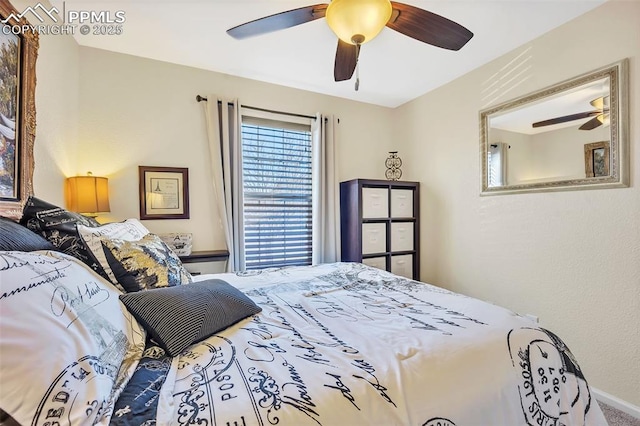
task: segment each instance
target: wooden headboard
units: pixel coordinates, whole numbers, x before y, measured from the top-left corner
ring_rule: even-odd
[[[36,129],[35,89],[36,83],[36,61],[39,42],[37,33],[21,30],[28,22],[25,18],[15,19],[21,11],[17,11],[8,0],[0,0],[0,18],[3,20],[13,14],[12,18],[2,27],[10,27],[11,31],[0,31],[0,57],[5,56],[7,60],[0,60],[0,86],[10,88],[0,95],[0,159],[0,215],[16,219],[21,217],[24,203],[33,192],[33,177],[34,163],[33,152]]]

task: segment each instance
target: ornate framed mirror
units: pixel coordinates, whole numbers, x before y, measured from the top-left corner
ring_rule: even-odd
[[[622,187],[629,185],[628,82],[628,59],[618,62],[507,102],[480,111],[481,195],[505,194],[518,192],[549,191]]]

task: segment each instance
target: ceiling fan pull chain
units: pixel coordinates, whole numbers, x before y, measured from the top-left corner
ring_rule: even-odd
[[[359,75],[359,62],[358,58],[359,58],[360,43],[356,44],[356,76],[355,87],[355,91],[358,91],[359,89],[359,82],[360,84]]]

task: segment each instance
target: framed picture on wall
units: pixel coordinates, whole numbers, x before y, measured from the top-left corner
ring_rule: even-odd
[[[33,155],[33,148],[35,137],[35,89],[36,81],[35,68],[38,45],[38,34],[26,29],[29,24],[13,7],[7,0],[0,0],[0,54],[0,210],[3,216],[19,218],[22,213],[22,208],[27,199],[33,192],[32,181],[34,164]]]
[[[585,174],[587,178],[592,177],[608,177],[610,173],[609,171],[610,159],[610,149],[608,141],[603,141],[601,142],[590,143],[584,145],[585,163]]]
[[[189,219],[189,201],[188,168],[163,167],[139,166],[140,215],[140,219]]]

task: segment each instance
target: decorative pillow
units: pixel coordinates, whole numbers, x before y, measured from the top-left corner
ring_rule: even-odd
[[[89,252],[95,259],[99,266],[98,272],[102,275],[110,279],[112,283],[119,287],[117,280],[110,267],[104,252],[101,237],[105,237],[111,239],[115,239],[127,241],[136,241],[141,239],[149,233],[149,230],[136,219],[127,219],[127,221],[107,224],[97,227],[89,227],[79,224],[77,226],[77,230]]]
[[[107,424],[117,398],[133,373],[144,348],[145,332],[118,299],[119,291],[111,284],[73,257],[57,252],[26,252],[8,251],[0,253],[0,283],[0,345],[2,352],[0,367],[0,406],[20,424]]]
[[[218,279],[210,279],[182,286],[156,289],[141,292],[119,295],[124,304],[160,346],[172,356],[178,355],[188,347],[226,328],[251,315],[258,314],[262,309],[243,293],[226,282]]]
[[[101,237],[104,253],[109,266],[118,282],[128,293],[147,289],[173,286],[190,283],[193,279],[178,257],[157,235],[149,233],[138,241],[127,241],[119,239],[112,239]]]
[[[44,238],[21,225],[8,218],[0,217],[0,250],[7,251],[20,251],[27,252],[41,250],[55,250],[54,246]]]
[[[30,196],[25,205],[20,223],[32,231],[41,235],[61,251],[79,259],[90,266],[96,271],[98,266],[93,258],[89,253],[78,233],[76,228],[76,224],[81,224],[90,227],[96,227],[101,225],[93,219],[80,214],[68,211],[62,208],[46,202],[35,197]]]

